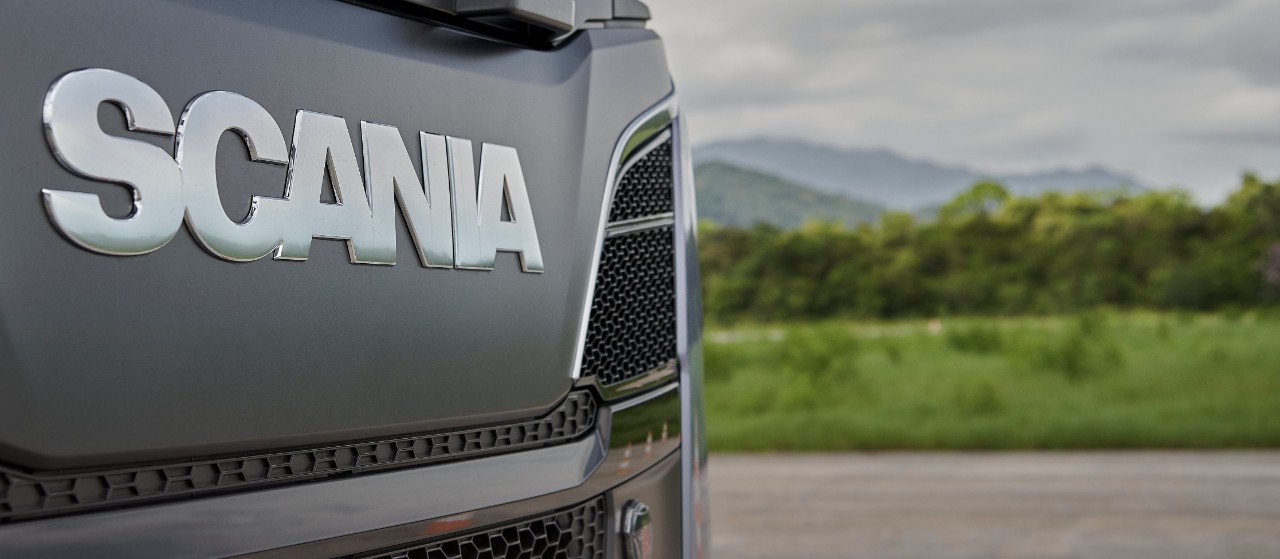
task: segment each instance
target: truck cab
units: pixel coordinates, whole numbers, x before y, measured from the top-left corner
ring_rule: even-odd
[[[679,105],[659,36],[645,27],[650,13],[638,0],[225,0],[57,0],[9,6],[0,38],[7,73],[0,104],[8,201],[0,207],[0,355],[0,557],[117,557],[655,558],[704,556],[707,548],[701,377],[701,323],[692,178]]]

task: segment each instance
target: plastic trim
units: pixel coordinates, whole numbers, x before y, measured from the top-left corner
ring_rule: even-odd
[[[419,467],[448,461],[519,451],[566,443],[594,430],[598,406],[588,391],[573,392],[549,414],[527,421],[461,430],[410,435],[214,459],[180,461],[68,473],[25,472],[16,468],[0,466],[0,522],[153,502],[161,500],[256,489],[267,486],[364,473],[393,468]]]
[[[681,437],[684,442],[681,447],[683,540],[683,556],[687,559],[707,557],[710,549],[709,508],[706,480],[707,443],[705,437],[705,420],[702,407],[702,320],[700,276],[697,264],[697,216],[691,154],[683,122],[676,118],[672,125],[674,136],[673,157],[675,189],[677,336],[677,351],[682,418]]]

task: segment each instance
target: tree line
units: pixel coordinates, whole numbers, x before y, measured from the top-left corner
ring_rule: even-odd
[[[1217,207],[1203,208],[1182,191],[1148,191],[1137,194],[1049,192],[1035,197],[1012,196],[1000,183],[980,182],[939,209],[936,219],[922,220],[903,212],[884,213],[876,223],[847,228],[833,222],[810,222],[796,230],[782,230],[762,224],[742,229],[702,222],[699,240],[705,311],[713,321],[907,317],[964,314],[1043,314],[1073,312],[1102,306],[1197,311],[1253,308],[1280,304],[1280,181],[1270,183],[1246,174],[1240,187]]]

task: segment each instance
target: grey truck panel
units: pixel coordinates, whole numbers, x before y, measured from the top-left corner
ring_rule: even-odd
[[[0,94],[0,152],[5,197],[0,212],[0,461],[32,468],[58,469],[289,447],[533,417],[554,406],[570,389],[574,345],[582,311],[610,152],[626,123],[671,91],[664,56],[656,36],[643,28],[582,31],[552,51],[520,49],[338,1],[62,0],[6,6],[0,52],[5,53],[5,82]],[[359,121],[392,124],[401,130],[416,164],[418,130],[514,147],[519,150],[546,269],[542,274],[521,273],[515,254],[501,253],[492,272],[419,267],[404,224],[398,219],[396,266],[350,265],[342,241],[315,240],[308,260],[231,263],[206,254],[185,229],[165,247],[144,256],[111,257],[79,248],[60,236],[46,215],[39,192],[44,188],[100,194],[106,212],[122,218],[131,206],[126,188],[79,178],[57,163],[46,140],[40,117],[45,93],[60,75],[82,68],[106,68],[134,76],[160,93],[176,118],[189,100],[209,90],[241,93],[266,108],[289,139],[297,109],[344,116],[359,150]],[[281,197],[286,168],[249,163],[243,142],[224,133],[216,166],[221,199],[230,216],[245,215],[252,195]],[[104,131],[173,149],[173,137],[127,133],[121,112],[108,105],[99,112]]]

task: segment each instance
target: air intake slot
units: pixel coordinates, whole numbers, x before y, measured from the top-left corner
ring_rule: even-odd
[[[633,164],[622,178],[619,184],[610,209],[609,220],[610,224],[660,215],[671,215],[674,210],[672,143],[668,140],[659,144]]]
[[[574,508],[558,513],[497,527],[481,532],[368,556],[367,559],[492,559],[517,558],[600,559],[605,558],[606,510],[604,498],[597,498]]]
[[[369,440],[259,454],[70,473],[32,473],[0,465],[0,525],[13,520],[242,490],[408,467],[419,467],[453,460],[519,451],[566,443],[593,430],[598,405],[587,391],[575,391],[547,416],[527,421],[454,431]]]
[[[613,197],[594,290],[580,376],[593,377],[600,386],[610,387],[662,370],[674,370],[677,354],[673,157],[670,133],[662,133],[624,167]]]

